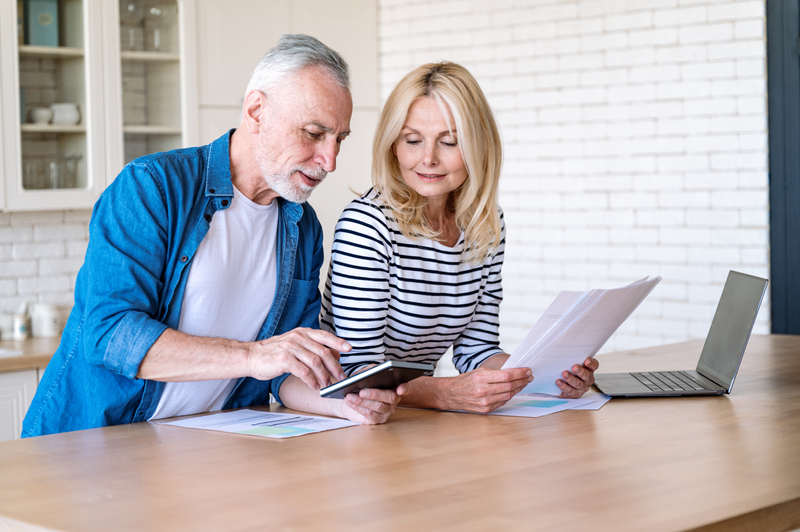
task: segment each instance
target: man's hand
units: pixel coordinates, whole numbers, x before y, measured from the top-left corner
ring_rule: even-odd
[[[248,361],[251,376],[260,380],[268,380],[284,373],[291,373],[303,381],[308,387],[317,390],[343,379],[345,375],[338,361],[340,352],[348,352],[351,347],[347,342],[326,331],[304,328],[298,328],[281,335],[249,344]]]
[[[439,392],[448,410],[460,410],[479,413],[488,413],[503,405],[519,392],[533,380],[531,370],[527,368],[499,369],[488,369],[481,367],[475,370],[453,377],[436,379],[442,386]]]
[[[556,380],[556,384],[562,391],[559,397],[572,399],[579,398],[594,384],[594,373],[599,367],[599,362],[594,358],[587,358],[582,365],[574,365],[571,372],[565,370],[562,374],[563,379]]]
[[[405,389],[402,385],[398,390],[362,389],[358,394],[350,393],[339,403],[341,409],[337,416],[362,424],[381,424],[386,422],[395,411],[400,399],[400,395]]]

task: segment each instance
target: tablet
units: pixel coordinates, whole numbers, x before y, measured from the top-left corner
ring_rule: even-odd
[[[432,375],[435,369],[433,365],[427,364],[397,361],[388,361],[352,376],[340,382],[324,388],[319,392],[322,397],[343,399],[349,393],[357,393],[362,389],[368,388],[387,389],[395,389],[401,384],[425,375]]]

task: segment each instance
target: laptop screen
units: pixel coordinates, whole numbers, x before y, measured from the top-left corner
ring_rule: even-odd
[[[726,282],[697,366],[697,371],[711,378],[729,391],[739,367],[764,294],[768,281],[758,277],[731,271]]]

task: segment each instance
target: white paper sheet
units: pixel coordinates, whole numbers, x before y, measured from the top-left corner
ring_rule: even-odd
[[[163,425],[218,431],[280,439],[358,425],[347,420],[282,413],[265,412],[245,409],[235,411],[225,412],[165,423]]]
[[[564,291],[560,293],[505,363],[503,368],[529,367],[533,372],[534,382],[525,389],[530,392],[557,395],[561,393],[555,382],[564,370],[569,370],[574,364],[582,364],[585,359],[594,356],[618,328],[633,312],[659,282],[661,277],[651,279],[645,278],[621,288],[580,292]]]

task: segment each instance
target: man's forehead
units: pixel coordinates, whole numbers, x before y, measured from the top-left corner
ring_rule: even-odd
[[[317,68],[308,68],[300,71],[291,78],[290,85],[281,91],[285,105],[284,109],[294,116],[294,121],[302,126],[313,125],[327,132],[340,134],[349,133],[349,123],[352,112],[352,100],[349,90],[344,88],[329,74]]]

